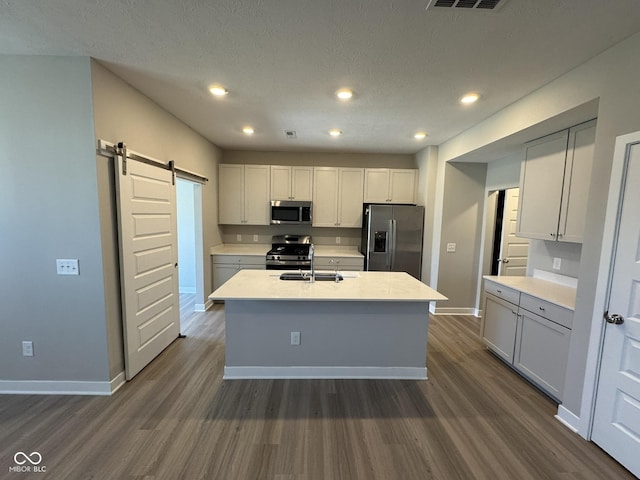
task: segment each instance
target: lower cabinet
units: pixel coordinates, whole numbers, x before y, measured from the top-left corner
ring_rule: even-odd
[[[508,301],[495,295],[495,284],[490,284],[485,290],[485,305],[481,331],[481,337],[490,350],[554,399],[561,403],[565,376],[571,331],[571,311],[529,295],[511,290],[519,295],[509,297],[513,301]],[[536,310],[545,316],[527,310],[523,305]],[[501,291],[507,289],[502,286]]]
[[[327,270],[331,271],[335,270],[342,271],[364,271],[364,257],[316,257],[314,263],[314,268],[317,270]]]
[[[243,269],[266,269],[266,260],[264,256],[244,255],[212,255],[213,289],[217,289],[239,271]]]

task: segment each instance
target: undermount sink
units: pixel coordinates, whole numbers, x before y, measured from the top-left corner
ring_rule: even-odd
[[[280,275],[280,280],[306,281],[310,281],[310,272],[285,272]],[[315,281],[331,281],[338,282],[343,280],[343,276],[339,273],[335,272],[315,272]]]

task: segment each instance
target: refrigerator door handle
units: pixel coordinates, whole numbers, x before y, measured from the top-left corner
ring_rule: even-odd
[[[390,231],[391,240],[390,255],[391,259],[390,263],[391,269],[393,269],[395,264],[396,246],[396,227],[397,227],[395,219],[391,219],[391,233]]]

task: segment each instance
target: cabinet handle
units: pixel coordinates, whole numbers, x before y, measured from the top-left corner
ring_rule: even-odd
[[[497,291],[497,293],[501,294],[502,292],[503,291],[499,289],[495,290]]]
[[[550,236],[554,237],[556,235],[554,233],[550,233]]]
[[[518,316],[517,312],[513,311],[512,310],[512,314],[514,314],[514,315]]]
[[[545,311],[545,308],[541,306],[538,308],[542,311]]]

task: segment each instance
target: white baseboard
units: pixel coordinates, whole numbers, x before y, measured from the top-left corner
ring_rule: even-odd
[[[111,380],[110,384],[111,386],[111,394],[115,393],[118,390],[126,383],[125,371],[122,371]]]
[[[456,308],[438,307],[434,308],[436,309],[430,310],[433,315],[470,315],[478,317],[480,311],[475,308]]]
[[[101,382],[97,381],[51,381],[21,380],[17,381],[5,380],[0,380],[0,394],[18,394],[41,395],[102,395],[107,396],[111,395],[125,383],[124,372],[120,372],[113,380]]]
[[[580,418],[561,405],[559,405],[557,415],[556,413],[555,418],[565,426],[577,434],[579,430]]]
[[[196,302],[194,309],[197,312],[204,312],[208,310],[213,305],[213,301],[211,300],[207,300],[207,302],[203,304],[197,304]]]
[[[225,366],[223,380],[244,379],[384,379],[423,380],[427,379],[427,369],[423,367],[353,367],[331,366],[274,366],[270,367],[252,366]]]

